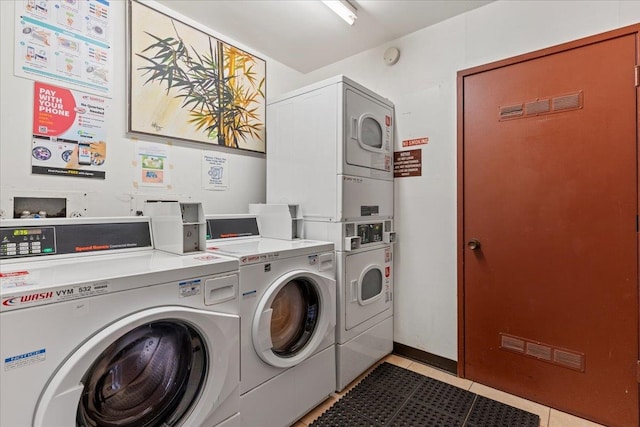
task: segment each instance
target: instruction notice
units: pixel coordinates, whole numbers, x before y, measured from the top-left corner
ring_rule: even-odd
[[[206,190],[228,190],[229,186],[228,159],[227,155],[219,153],[212,153],[207,151],[203,153],[202,162],[202,188]]]
[[[53,80],[98,94],[110,96],[112,91],[113,57],[111,46],[113,20],[109,0],[22,0],[15,2],[15,27],[14,72],[16,76],[40,80]]]
[[[34,100],[33,123],[31,147],[32,173],[38,174],[105,179],[105,166],[107,150],[106,135],[106,119],[108,108],[108,100],[104,97],[62,88],[39,82],[34,83]]]
[[[394,152],[394,178],[422,176],[422,154],[421,156],[422,149],[412,149],[414,150],[398,151]]]

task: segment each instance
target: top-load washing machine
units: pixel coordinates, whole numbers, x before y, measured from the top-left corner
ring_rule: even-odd
[[[338,76],[297,90],[270,101],[267,107],[269,118],[267,131],[272,142],[267,153],[267,203],[300,205],[302,217],[307,220],[340,222],[365,217],[391,218],[393,214],[393,123],[394,107],[391,102],[344,76]]]
[[[241,386],[240,411],[243,426],[289,426],[335,391],[335,327],[336,293],[334,249],[333,243],[304,240],[283,240],[260,237],[257,217],[250,215],[233,216],[207,216],[208,235],[207,252],[236,257],[240,263],[241,367]]]
[[[238,260],[205,253],[180,256],[154,250],[149,219],[143,217],[10,220],[0,222],[0,331],[2,368],[0,372],[0,425],[9,427],[132,426],[182,426],[187,427],[239,426],[239,370]]]

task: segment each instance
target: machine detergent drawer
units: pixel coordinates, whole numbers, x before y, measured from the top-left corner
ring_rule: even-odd
[[[236,274],[226,276],[208,279],[205,282],[205,305],[212,305],[224,302],[236,298],[238,293],[238,275]]]

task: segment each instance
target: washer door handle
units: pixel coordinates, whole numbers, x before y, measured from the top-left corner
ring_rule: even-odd
[[[358,140],[358,118],[356,117],[351,117],[351,138],[354,139]]]
[[[352,280],[350,283],[350,302],[357,302],[358,300],[358,294],[357,290],[358,284],[358,280]]]
[[[273,311],[272,307],[268,309],[264,310],[260,318],[259,330],[258,337],[259,342],[256,343],[261,351],[269,350],[273,347],[273,343],[271,337],[271,322]]]

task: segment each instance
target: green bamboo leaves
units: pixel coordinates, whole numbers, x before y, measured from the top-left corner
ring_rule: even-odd
[[[189,110],[189,123],[206,135],[209,140],[220,145],[238,148],[241,141],[247,142],[253,140],[264,141],[264,125],[263,121],[265,77],[259,78],[254,69],[256,65],[256,58],[248,53],[210,37],[208,41],[208,50],[199,52],[191,46],[187,46],[172,22],[176,37],[159,37],[147,31],[143,32],[153,39],[153,43],[135,55],[146,61],[147,65],[138,68],[145,80],[144,84],[157,84],[164,88],[166,95],[182,100],[181,107]]]

